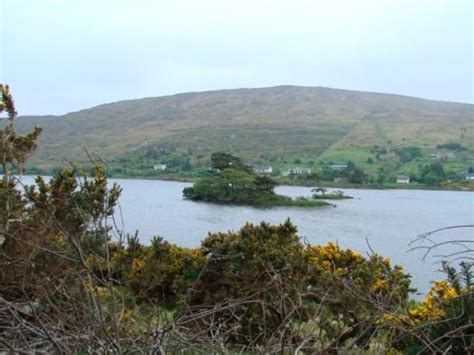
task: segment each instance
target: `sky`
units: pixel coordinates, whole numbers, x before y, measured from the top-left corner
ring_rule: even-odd
[[[391,93],[440,100],[473,103],[473,27],[474,7],[472,1],[446,0],[370,0],[362,1],[324,0],[167,0],[0,0],[0,82],[9,84],[20,114],[60,114],[114,101],[195,91],[285,85],[321,86],[344,89]]]

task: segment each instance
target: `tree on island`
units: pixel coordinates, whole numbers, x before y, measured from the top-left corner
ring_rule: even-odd
[[[226,153],[218,152],[211,155],[211,164],[210,175],[200,179],[192,187],[184,188],[183,193],[184,197],[191,200],[229,204],[241,204],[261,206],[295,206],[308,207],[324,205],[325,203],[321,201],[311,201],[303,199],[293,200],[289,197],[277,195],[274,191],[276,184],[274,180],[267,176],[259,176],[248,166],[243,163],[240,158],[231,155]]]
[[[230,203],[242,203],[254,199],[258,199],[275,195],[274,190],[275,183],[271,178],[255,174],[252,169],[243,163],[240,158],[224,153],[213,153],[211,157],[211,171],[210,176],[197,181],[193,187],[185,188],[183,192],[185,197],[193,200],[197,200]]]
[[[232,169],[244,171],[248,173],[252,173],[252,169],[248,166],[243,163],[240,158],[231,155],[223,152],[219,152],[211,154],[211,169],[220,171],[229,168],[234,168]]]

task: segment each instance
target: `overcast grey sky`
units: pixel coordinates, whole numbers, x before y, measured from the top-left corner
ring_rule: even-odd
[[[409,0],[405,1],[271,0],[149,0],[0,0],[1,41],[0,54],[0,81],[10,84],[21,114],[59,114],[113,101],[183,92],[246,87],[263,87],[285,84],[317,86],[391,93],[458,102],[473,102],[473,1]]]

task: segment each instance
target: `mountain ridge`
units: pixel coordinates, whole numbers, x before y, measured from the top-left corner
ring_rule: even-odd
[[[260,90],[282,88],[293,88],[316,89],[331,90],[351,93],[355,92],[363,94],[368,94],[388,96],[403,98],[421,100],[449,104],[474,106],[474,103],[433,99],[394,93],[360,90],[343,89],[323,86],[314,86],[296,85],[285,84],[281,85],[277,85],[273,86],[252,88],[253,87],[246,87],[226,89],[217,89],[185,92],[156,96],[148,96],[130,99],[126,99],[113,101],[95,105],[81,109],[60,114],[49,114],[33,115],[35,114],[22,115],[19,117],[60,117],[93,109],[99,108],[103,106],[113,105],[119,103],[129,103],[144,100],[149,100],[164,98],[170,98],[172,97],[199,94],[207,94],[219,92],[226,92]]]

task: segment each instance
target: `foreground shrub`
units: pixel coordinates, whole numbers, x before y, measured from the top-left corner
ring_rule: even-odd
[[[152,238],[152,245],[146,249],[142,258],[133,259],[131,270],[126,276],[126,281],[128,285],[140,299],[158,304],[170,306],[175,306],[179,297],[185,294],[188,289],[197,281],[205,262],[205,258],[199,249],[193,249],[183,248],[167,242],[159,237]]]
[[[305,246],[297,235],[295,226],[288,221],[281,225],[271,225],[264,223],[258,225],[248,224],[237,232],[210,234],[202,243],[201,249],[207,261],[199,280],[186,296],[179,308],[176,321],[188,338],[191,333],[204,343],[216,346],[232,346],[238,348],[258,345],[266,349],[294,349],[303,343],[305,351],[322,352],[353,348],[369,348],[371,343],[379,334],[376,322],[384,311],[397,308],[406,301],[409,291],[410,277],[398,267],[392,267],[387,259],[375,255],[368,259],[349,250],[344,250],[331,243],[326,246]]]
[[[415,353],[425,352],[430,353],[451,353],[455,354],[470,353],[474,352],[474,291],[472,283],[472,263],[462,262],[459,272],[453,267],[444,262],[442,267],[448,276],[446,280],[435,282],[427,294],[424,300],[411,307],[407,308],[404,312],[388,313],[384,315],[383,320],[390,330],[391,338],[397,348]]]

